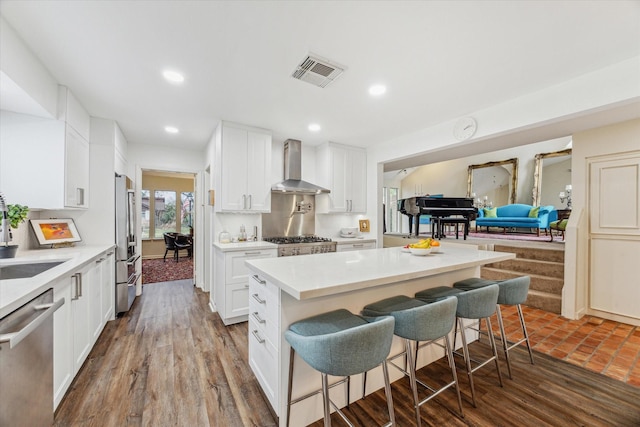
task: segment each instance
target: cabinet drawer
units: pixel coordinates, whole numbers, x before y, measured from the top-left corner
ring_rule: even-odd
[[[250,365],[264,392],[277,415],[279,410],[278,393],[278,363],[279,359],[278,351],[268,339],[262,335],[259,328],[254,321],[250,318],[248,323],[249,327],[248,347],[249,361]]]
[[[375,242],[361,242],[359,243],[356,242],[352,243],[337,243],[337,252],[350,251],[369,249],[375,249],[376,245]]]
[[[245,261],[251,259],[268,258],[276,256],[276,249],[270,249],[268,250],[250,250],[227,253],[225,257],[225,280],[226,284],[237,283],[246,283],[249,273],[247,266],[245,265]]]

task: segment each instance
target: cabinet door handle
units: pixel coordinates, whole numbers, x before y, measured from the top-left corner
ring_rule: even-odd
[[[77,274],[72,275],[75,285],[75,296],[70,299],[74,300],[78,300],[80,296],[79,285],[79,279],[80,273],[75,273]]]
[[[258,323],[266,323],[266,320],[262,319],[259,315],[258,312],[254,312],[253,311],[252,316]]]
[[[84,196],[85,192],[84,188],[77,188],[77,205],[84,205]]]
[[[257,293],[253,293],[252,296],[257,302],[261,304],[265,304],[266,302],[266,300],[262,300]]]
[[[252,334],[254,337],[258,342],[258,343],[263,344],[265,341],[266,340],[259,335],[257,330],[252,330]]]
[[[249,209],[252,209],[252,195],[248,195],[249,205]]]
[[[79,287],[80,291],[78,296],[81,297],[83,296],[83,278],[81,273],[77,273],[78,277]]]
[[[266,281],[262,279],[257,275],[252,275],[252,278],[259,283],[263,285],[266,285]]]
[[[246,209],[246,195],[241,196],[243,197],[243,209]]]

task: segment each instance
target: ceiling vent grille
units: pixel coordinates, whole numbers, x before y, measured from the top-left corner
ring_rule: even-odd
[[[345,67],[342,66],[320,57],[312,54],[309,54],[296,68],[292,75],[293,78],[304,81],[319,87],[324,88],[338,77],[344,72]]]

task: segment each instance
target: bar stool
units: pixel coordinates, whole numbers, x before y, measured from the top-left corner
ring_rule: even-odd
[[[458,325],[456,332],[459,328],[461,337],[466,368],[470,383],[473,407],[477,407],[473,377],[473,373],[491,362],[495,362],[496,370],[501,388],[503,385],[497,352],[497,348],[492,331],[490,316],[496,311],[499,289],[497,285],[489,285],[484,287],[466,292],[459,289],[441,286],[416,293],[416,298],[429,303],[437,301],[447,296],[455,295],[458,300],[456,315]],[[464,326],[462,319],[485,319],[487,322],[491,347],[493,355],[484,361],[479,361],[471,358],[469,351],[465,334],[465,329],[477,330],[472,325]],[[472,368],[472,361],[478,364]]]
[[[362,312],[362,316],[392,316],[395,320],[394,334],[404,339],[405,343],[405,350],[398,354],[387,359],[393,366],[409,377],[414,400],[414,407],[417,425],[421,427],[420,406],[450,387],[455,385],[461,417],[464,417],[459,387],[452,350],[448,336],[455,323],[457,299],[450,297],[431,304],[403,295],[399,295],[376,302],[365,306]],[[453,381],[436,390],[423,382],[416,379],[416,369],[418,350],[431,344],[435,344],[445,349],[453,377]],[[420,402],[417,392],[417,382],[427,389],[432,393]],[[405,369],[401,368],[391,361],[405,355]],[[366,389],[366,371],[364,375],[363,397]],[[411,346],[411,341],[415,341],[415,358]],[[444,347],[439,343],[439,339],[444,339]],[[421,340],[425,343],[420,345]]]
[[[530,276],[522,276],[500,281],[495,281],[478,278],[470,278],[454,283],[454,288],[465,290],[477,289],[494,283],[499,286],[498,304],[497,308],[498,320],[501,336],[501,340],[508,368],[509,378],[512,379],[512,371],[509,351],[522,343],[526,343],[531,363],[534,364],[534,360],[529,338],[521,306],[526,301],[530,284]],[[514,342],[509,342],[504,329],[504,323],[501,310],[500,305],[516,305],[521,327],[523,334],[523,338]]]
[[[324,427],[331,426],[330,406],[334,407],[340,416],[351,426],[353,425],[337,406],[330,400],[329,388],[348,380],[349,376],[365,372],[382,364],[385,386],[385,391],[390,421],[385,426],[395,426],[395,419],[386,359],[389,353],[393,336],[394,318],[389,316],[372,319],[365,319],[346,310],[341,309],[318,315],[293,323],[285,333],[285,338],[291,346],[288,388],[287,415],[286,425],[289,425],[291,405],[320,392],[319,390],[291,401],[294,356],[296,351],[303,360],[313,368],[321,373],[324,414]],[[328,382],[328,375],[346,377],[346,378],[330,386]],[[347,404],[349,398],[347,392]]]

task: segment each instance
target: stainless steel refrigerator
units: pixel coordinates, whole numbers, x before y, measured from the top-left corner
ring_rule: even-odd
[[[138,260],[140,256],[137,252],[137,238],[135,193],[130,179],[123,175],[116,175],[115,181],[116,237],[116,314],[122,313],[129,310],[136,296],[136,284],[141,274],[137,269]]]

